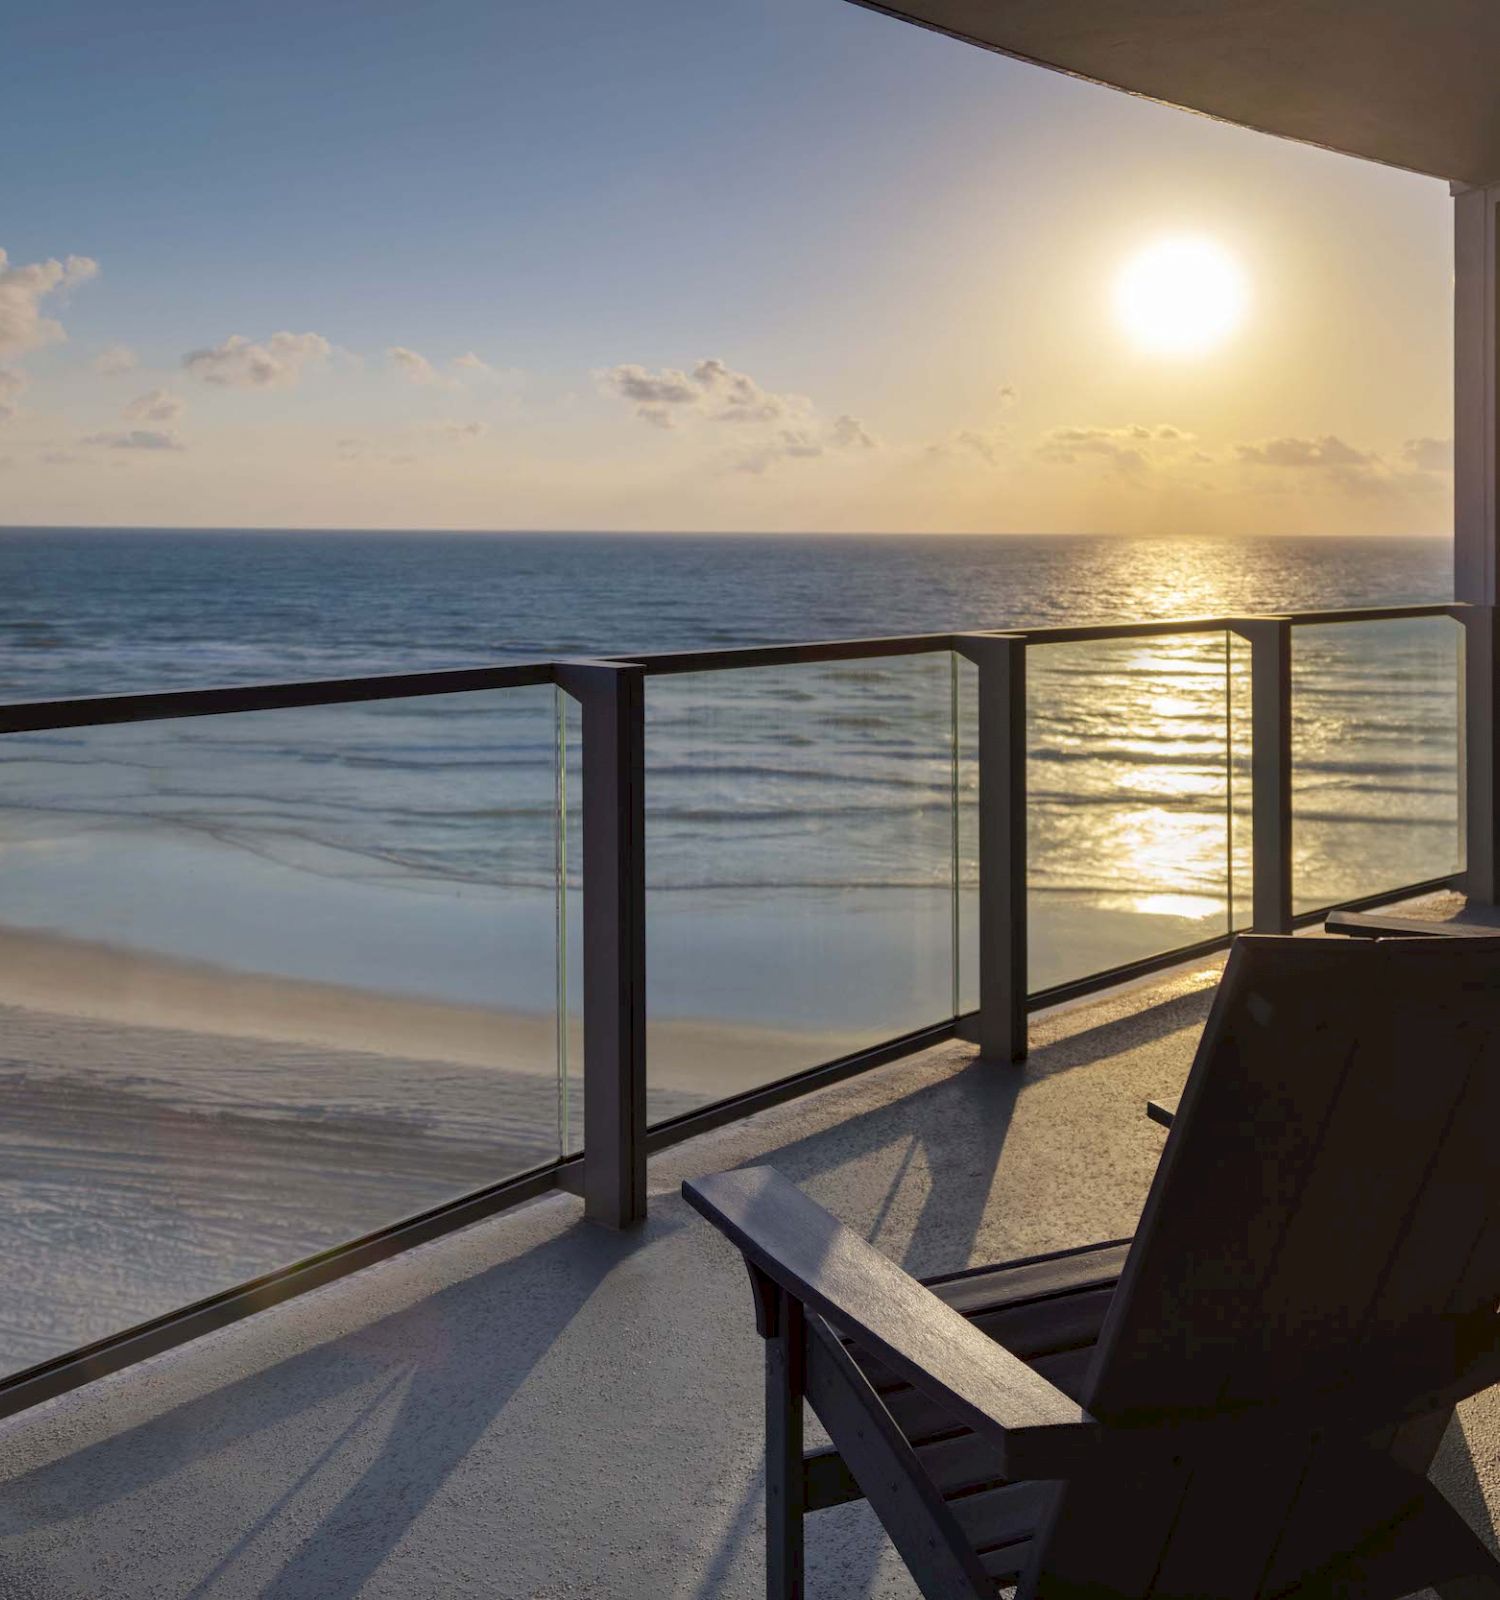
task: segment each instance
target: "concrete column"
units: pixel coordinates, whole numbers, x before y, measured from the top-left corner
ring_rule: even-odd
[[[1497,583],[1500,523],[1497,519],[1497,397],[1497,289],[1496,216],[1500,201],[1500,185],[1462,190],[1454,195],[1455,249],[1454,355],[1455,491],[1455,599],[1472,604],[1493,607],[1500,599]]]
[[[1500,206],[1500,184],[1457,190],[1454,195],[1455,258],[1454,462],[1455,472],[1454,597],[1473,609],[1466,617],[1463,694],[1464,829],[1467,864],[1465,887],[1471,901],[1493,905],[1500,897],[1500,754],[1495,725],[1500,705],[1500,652],[1496,648],[1495,608],[1500,598],[1500,500],[1497,496],[1497,460],[1500,456],[1500,362],[1497,358],[1497,304],[1497,210]]]

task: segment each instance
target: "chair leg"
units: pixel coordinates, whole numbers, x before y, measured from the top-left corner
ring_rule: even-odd
[[[765,1341],[766,1488],[766,1600],[804,1600],[804,1535],[805,1487],[803,1457],[805,1326],[801,1304],[785,1294],[779,1296],[775,1329]]]

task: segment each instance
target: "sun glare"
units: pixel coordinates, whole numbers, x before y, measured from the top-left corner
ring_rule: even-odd
[[[1173,238],[1157,242],[1127,261],[1115,281],[1115,311],[1126,334],[1144,351],[1171,356],[1197,356],[1218,347],[1238,328],[1248,300],[1248,282],[1237,261],[1219,246],[1204,238]]]

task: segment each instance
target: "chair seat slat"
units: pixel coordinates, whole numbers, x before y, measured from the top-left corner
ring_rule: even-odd
[[[944,1496],[969,1490],[994,1486],[1004,1480],[993,1444],[970,1430],[913,1445],[922,1464]],[[807,1511],[814,1512],[864,1497],[835,1447],[827,1447],[811,1452],[803,1463]]]
[[[1105,1288],[1051,1299],[1035,1304],[984,1312],[969,1318],[975,1325],[1015,1355],[1035,1365],[1047,1357],[1088,1347],[1096,1343],[1113,1289]],[[850,1350],[878,1392],[885,1393],[906,1385],[905,1381],[879,1360],[851,1343]]]
[[[949,1505],[962,1530],[980,1555],[1007,1548],[1031,1538],[1050,1504],[1054,1491],[1051,1485],[1039,1483],[1021,1483],[990,1488],[952,1498]]]
[[[971,1318],[974,1324],[1012,1352],[1029,1361],[1096,1343],[1114,1289],[1112,1285],[1054,1298],[1039,1303],[981,1313]]]
[[[994,1266],[923,1280],[936,1296],[966,1316],[1089,1289],[1111,1286],[1119,1277],[1129,1250],[1130,1240],[1108,1242],[1011,1265]]]

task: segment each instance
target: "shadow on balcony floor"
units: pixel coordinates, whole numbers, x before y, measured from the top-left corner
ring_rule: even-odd
[[[760,1594],[760,1356],[739,1259],[676,1196],[682,1176],[760,1160],[774,1164],[917,1273],[1131,1232],[1163,1138],[1143,1114],[1145,1099],[1181,1086],[1217,972],[1210,964],[1036,1022],[1034,1054],[1024,1073],[977,1064],[967,1046],[945,1046],[685,1144],[654,1162],[652,1220],[630,1237],[583,1225],[575,1200],[554,1196],[383,1265],[0,1425],[0,1594],[20,1597],[261,1596],[284,1600],[481,1595],[530,1600],[584,1597],[750,1597]],[[811,1594],[907,1597],[916,1592],[862,1507],[822,1515],[811,1525]],[[1488,1395],[1472,1405],[1440,1455],[1441,1482],[1466,1511],[1482,1517],[1494,1483],[1500,1412]]]

